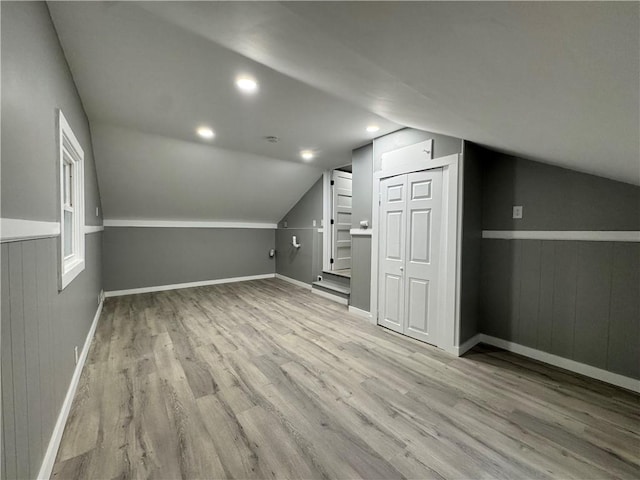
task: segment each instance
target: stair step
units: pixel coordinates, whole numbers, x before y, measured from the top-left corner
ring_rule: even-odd
[[[350,278],[345,276],[341,276],[329,271],[323,271],[322,274],[323,281],[327,281],[332,283],[346,287],[350,287]]]
[[[318,287],[327,290],[339,293],[345,295],[350,295],[350,289],[349,287],[332,282],[325,280],[313,282],[313,287]]]

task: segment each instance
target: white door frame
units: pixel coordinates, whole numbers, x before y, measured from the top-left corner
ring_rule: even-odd
[[[331,255],[331,235],[332,235],[330,222],[331,218],[331,188],[330,184],[331,178],[331,171],[329,170],[323,172],[323,212],[322,231],[323,235],[322,244],[322,265],[323,271],[330,271],[331,269],[330,261]]]
[[[460,176],[460,154],[455,154],[434,159],[430,159],[430,152],[420,148],[418,144],[385,154],[388,158],[383,158],[382,170],[374,173],[373,180],[372,216],[373,218],[371,260],[371,316],[373,324],[377,324],[378,310],[379,239],[380,183],[382,179],[403,174],[442,167],[443,171],[442,187],[443,193],[440,256],[443,261],[439,272],[438,307],[440,314],[437,322],[436,331],[437,346],[456,355],[457,336],[459,328],[459,287],[461,244],[458,213],[459,197],[463,190],[459,188]]]

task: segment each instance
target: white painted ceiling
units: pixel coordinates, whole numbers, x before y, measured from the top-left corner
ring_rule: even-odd
[[[175,169],[189,168],[188,159],[168,156],[154,165],[152,155],[159,155],[167,142],[183,141],[216,159],[222,156],[228,160],[215,175],[236,182],[241,171],[248,185],[279,184],[285,174],[288,187],[276,189],[250,219],[258,221],[277,221],[324,169],[349,162],[351,149],[367,142],[370,137],[363,129],[369,123],[379,123],[383,134],[404,125],[464,138],[517,155],[640,185],[639,102],[639,3],[577,2],[370,2],[129,2],[125,3],[49,2],[49,8],[94,131],[98,172],[106,217],[167,218],[250,220],[246,204],[252,201],[241,188],[188,195],[173,184]],[[129,173],[142,165],[154,169],[158,202],[145,203],[128,179]],[[252,97],[241,96],[232,83],[238,73],[253,74],[260,82],[260,92]],[[218,133],[211,145],[198,147],[193,129],[201,123],[210,124]],[[312,164],[303,164],[297,153],[305,147],[318,152]],[[262,140],[264,135],[277,135],[283,140],[275,145]],[[118,145],[138,145],[136,156]],[[260,160],[271,168],[253,169]],[[209,208],[211,204],[227,205],[221,210]],[[193,149],[182,145],[181,156]]]

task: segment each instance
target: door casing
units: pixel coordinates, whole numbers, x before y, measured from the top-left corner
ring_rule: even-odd
[[[379,244],[380,184],[382,179],[407,173],[443,167],[442,186],[442,203],[440,257],[442,261],[439,271],[438,311],[440,312],[436,329],[437,346],[453,354],[457,354],[457,339],[459,328],[459,298],[461,242],[461,218],[459,214],[460,196],[462,192],[459,186],[461,181],[460,154],[431,159],[431,141],[426,141],[383,154],[382,169],[374,173],[372,202],[374,223],[372,227],[371,270],[371,322],[377,325],[378,311]]]

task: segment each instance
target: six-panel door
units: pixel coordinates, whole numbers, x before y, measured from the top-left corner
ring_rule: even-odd
[[[380,216],[379,311],[379,324],[422,341],[437,344],[438,282],[442,199],[442,169],[434,169],[388,178],[381,181]]]

